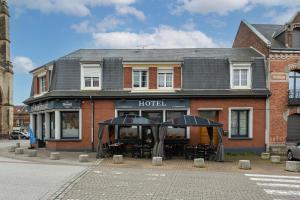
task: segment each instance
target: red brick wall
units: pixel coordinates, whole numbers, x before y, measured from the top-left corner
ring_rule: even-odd
[[[47,149],[52,150],[92,150],[92,143],[91,139],[92,133],[91,134],[92,128],[91,130],[92,124],[91,125],[92,117],[92,105],[90,100],[84,100],[81,105],[82,115],[82,137],[81,141],[47,141]],[[95,100],[94,105],[94,149],[96,149],[98,142],[98,122],[108,119],[113,118],[115,115],[114,100]],[[108,142],[107,133],[107,128],[104,135],[103,142]]]
[[[293,108],[288,106],[288,91],[289,87],[288,80],[288,74],[289,72],[288,65],[297,63],[300,58],[300,53],[297,58],[294,54],[293,56],[286,54],[279,54],[277,58],[274,54],[270,54],[270,70],[271,76],[270,89],[272,94],[270,98],[270,145],[279,144],[285,144],[287,133],[287,119],[289,114],[291,114],[290,109]],[[286,74],[285,81],[283,78],[279,81],[272,78],[274,73],[281,73],[282,78]]]
[[[249,29],[247,25],[242,22],[241,22],[237,33],[233,44],[233,48],[245,48],[252,47],[254,48],[265,55],[268,56],[269,52],[269,50],[266,44],[254,33],[253,33],[251,29]]]
[[[130,67],[125,67],[123,68],[124,70],[124,75],[123,80],[124,84],[124,88],[132,88],[132,68]]]
[[[219,122],[224,123],[224,130],[227,131],[228,127],[229,107],[253,107],[253,139],[247,140],[238,140],[228,139],[227,135],[224,138],[224,144],[225,148],[251,148],[256,149],[265,147],[265,129],[266,125],[265,120],[265,99],[192,99],[191,102],[191,107],[190,109],[191,115],[199,115],[198,108],[223,108],[219,113]],[[195,127],[191,127],[191,143],[198,144],[200,139],[199,128]]]
[[[157,67],[149,67],[149,89],[157,89]]]
[[[174,88],[181,88],[181,67],[174,67]]]

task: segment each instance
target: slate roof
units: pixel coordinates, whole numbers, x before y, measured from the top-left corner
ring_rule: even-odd
[[[264,36],[267,40],[271,42],[271,48],[285,48],[285,45],[277,39],[272,36],[274,36],[279,33],[284,29],[284,25],[266,24],[252,24],[253,27]]]
[[[145,97],[150,98],[153,96],[162,98],[190,96],[191,97],[227,97],[232,96],[248,97],[252,96],[265,97],[270,94],[266,88],[266,67],[264,61],[264,57],[251,48],[206,48],[204,49],[81,49],[60,58],[49,63],[54,64],[52,79],[49,92],[40,97],[33,98],[33,91],[31,91],[31,97],[24,102],[27,103],[53,98],[85,98],[91,96],[98,98],[141,98]],[[182,90],[171,93],[164,93],[160,92],[154,93],[133,93],[123,90],[123,62],[182,62]],[[84,61],[98,62],[102,65],[103,78],[101,91],[82,91],[80,83],[80,62]],[[250,62],[252,66],[252,90],[243,90],[235,91],[230,89],[230,62]]]
[[[223,58],[227,58],[231,60],[248,61],[253,57],[262,57],[257,52],[249,48],[179,48],[177,49],[80,49],[61,58],[62,59],[78,59],[81,61],[100,61],[106,57],[118,57],[122,58],[126,62],[135,62],[160,61],[176,61],[180,62],[186,57],[200,57]]]

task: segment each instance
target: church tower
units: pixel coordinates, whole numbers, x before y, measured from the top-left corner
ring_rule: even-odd
[[[10,48],[9,25],[9,12],[7,2],[6,0],[0,0],[0,138],[7,138],[9,133],[12,129],[13,123],[13,70],[12,65],[10,59]]]

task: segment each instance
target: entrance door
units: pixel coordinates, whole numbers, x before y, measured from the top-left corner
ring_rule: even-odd
[[[163,111],[142,111],[142,116],[149,119],[159,123],[163,122]],[[153,142],[153,135],[151,127],[142,127],[142,139],[143,143],[147,143],[152,144]]]
[[[45,127],[46,129],[45,124],[45,114],[43,114],[41,115],[42,125],[42,136],[41,140],[44,140],[45,138]]]
[[[199,115],[200,117],[214,121],[218,122],[218,111],[214,110],[205,111],[207,110],[203,111],[199,111]],[[206,127],[201,127],[199,128],[200,132],[200,144],[209,144],[209,139],[208,132]],[[215,147],[218,143],[217,132],[216,128],[213,128],[213,143]]]
[[[288,117],[288,124],[287,139],[285,139],[289,142],[291,142],[300,141],[300,114],[293,114]]]

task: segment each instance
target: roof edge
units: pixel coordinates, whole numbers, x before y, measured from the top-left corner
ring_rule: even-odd
[[[254,33],[265,43],[266,43],[269,48],[271,46],[271,42],[264,36],[253,26],[245,20],[243,18],[242,22]]]

